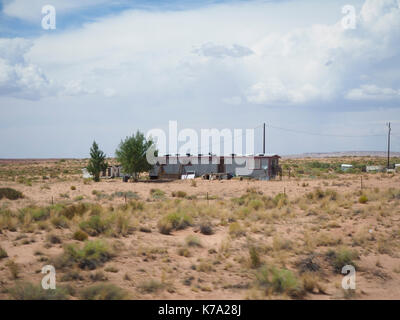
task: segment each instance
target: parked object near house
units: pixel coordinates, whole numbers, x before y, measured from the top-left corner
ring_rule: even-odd
[[[122,172],[122,166],[118,165],[113,165],[115,166],[108,166],[106,170],[102,171],[100,178],[111,178],[122,177],[126,175]]]
[[[93,174],[92,176],[88,171],[87,168],[83,168],[82,171],[82,176],[84,179],[88,179],[93,178]]]
[[[194,179],[195,177],[195,172],[187,171],[189,172],[187,172],[183,174],[182,173],[181,179],[183,180],[187,180]]]
[[[180,179],[189,175],[197,177],[208,175],[213,176],[217,175],[227,177],[239,176],[240,177],[250,177],[262,180],[269,180],[273,178],[282,171],[279,165],[280,156],[275,154],[250,156],[234,155],[227,156],[205,155],[188,155],[184,156],[176,155],[172,156],[168,155],[157,157],[157,162],[149,173],[151,179],[165,178],[174,179]]]
[[[343,171],[347,171],[353,168],[353,165],[349,164],[341,164],[341,170]]]
[[[366,172],[383,172],[384,170],[384,166],[376,165],[372,165],[370,166],[366,166]]]

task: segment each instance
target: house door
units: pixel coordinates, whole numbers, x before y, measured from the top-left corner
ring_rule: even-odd
[[[222,157],[220,157],[220,161],[218,165],[218,173],[225,173],[225,169],[224,158]]]

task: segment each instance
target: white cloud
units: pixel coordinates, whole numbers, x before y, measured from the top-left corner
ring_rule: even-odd
[[[352,100],[385,100],[400,99],[400,90],[396,90],[391,88],[381,88],[375,85],[367,84],[368,85],[363,85],[359,88],[352,89],[346,94],[346,98]]]
[[[387,88],[400,86],[400,63],[397,59],[389,63],[385,61],[400,55],[400,10],[397,1],[367,0],[359,13],[357,30],[344,30],[339,22],[328,24],[309,24],[287,30],[277,26],[282,26],[281,19],[273,20],[278,14],[271,9],[273,4],[257,2],[213,5],[204,8],[180,11],[153,11],[129,10],[121,14],[96,20],[76,30],[48,34],[33,40],[35,45],[24,54],[28,62],[46,71],[46,76],[63,88],[62,94],[88,94],[100,91],[104,96],[112,98],[118,89],[118,96],[128,96],[145,102],[149,99],[190,101],[194,98],[205,100],[222,101],[228,104],[239,103],[237,97],[241,97],[241,103],[268,104],[301,104],[323,102],[346,98],[352,88],[358,88],[370,78]],[[102,0],[84,1],[82,5],[90,5]],[[289,21],[297,20],[296,12],[292,18],[286,17]],[[69,5],[74,7],[78,2],[72,1]],[[280,6],[290,6],[295,4],[287,3]],[[391,77],[386,75],[391,69]],[[341,12],[339,4],[336,9]],[[21,2],[14,0],[15,5]]]
[[[253,54],[252,50],[244,46],[238,44],[234,44],[231,46],[219,45],[211,43],[206,43],[199,47],[195,49],[194,52],[207,57],[221,58],[228,57],[238,58],[248,56]]]
[[[13,39],[0,39],[0,95],[10,95],[22,98],[33,99],[38,99],[42,96],[48,94],[51,84],[40,67],[25,60],[24,56],[33,44],[31,41],[18,38]]]

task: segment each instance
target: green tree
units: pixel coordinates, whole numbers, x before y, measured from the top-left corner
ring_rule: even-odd
[[[106,156],[104,152],[100,150],[98,144],[94,141],[90,150],[90,157],[89,163],[87,167],[88,172],[94,176],[94,181],[98,182],[99,180],[100,182],[100,173],[105,170],[107,169],[108,165],[106,161]]]
[[[154,141],[150,138],[146,139],[143,133],[138,131],[133,135],[127,138],[120,143],[118,148],[115,153],[118,161],[122,166],[124,172],[131,175],[135,181],[137,181],[141,172],[148,171],[154,166],[148,162],[146,156],[146,151],[151,147],[155,147]],[[155,151],[155,155],[157,155],[157,151]]]

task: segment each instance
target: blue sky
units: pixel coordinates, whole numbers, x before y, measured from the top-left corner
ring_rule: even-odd
[[[1,2],[0,25],[0,158],[21,157],[85,157],[94,138],[111,157],[121,139],[139,129],[144,132],[154,128],[168,129],[168,120],[177,120],[179,129],[190,128],[197,130],[208,128],[254,128],[267,121],[267,151],[284,154],[354,150],[371,150],[384,151],[386,147],[386,122],[391,120],[393,131],[392,150],[400,151],[400,0],[331,1],[327,3],[313,0],[283,1],[200,1],[52,0],[5,0]],[[53,4],[57,13],[55,30],[42,30],[41,24],[43,4]],[[356,29],[344,29],[341,23],[343,17],[342,8],[345,4],[355,6]],[[259,127],[256,131],[256,151],[261,152],[261,131]]]

